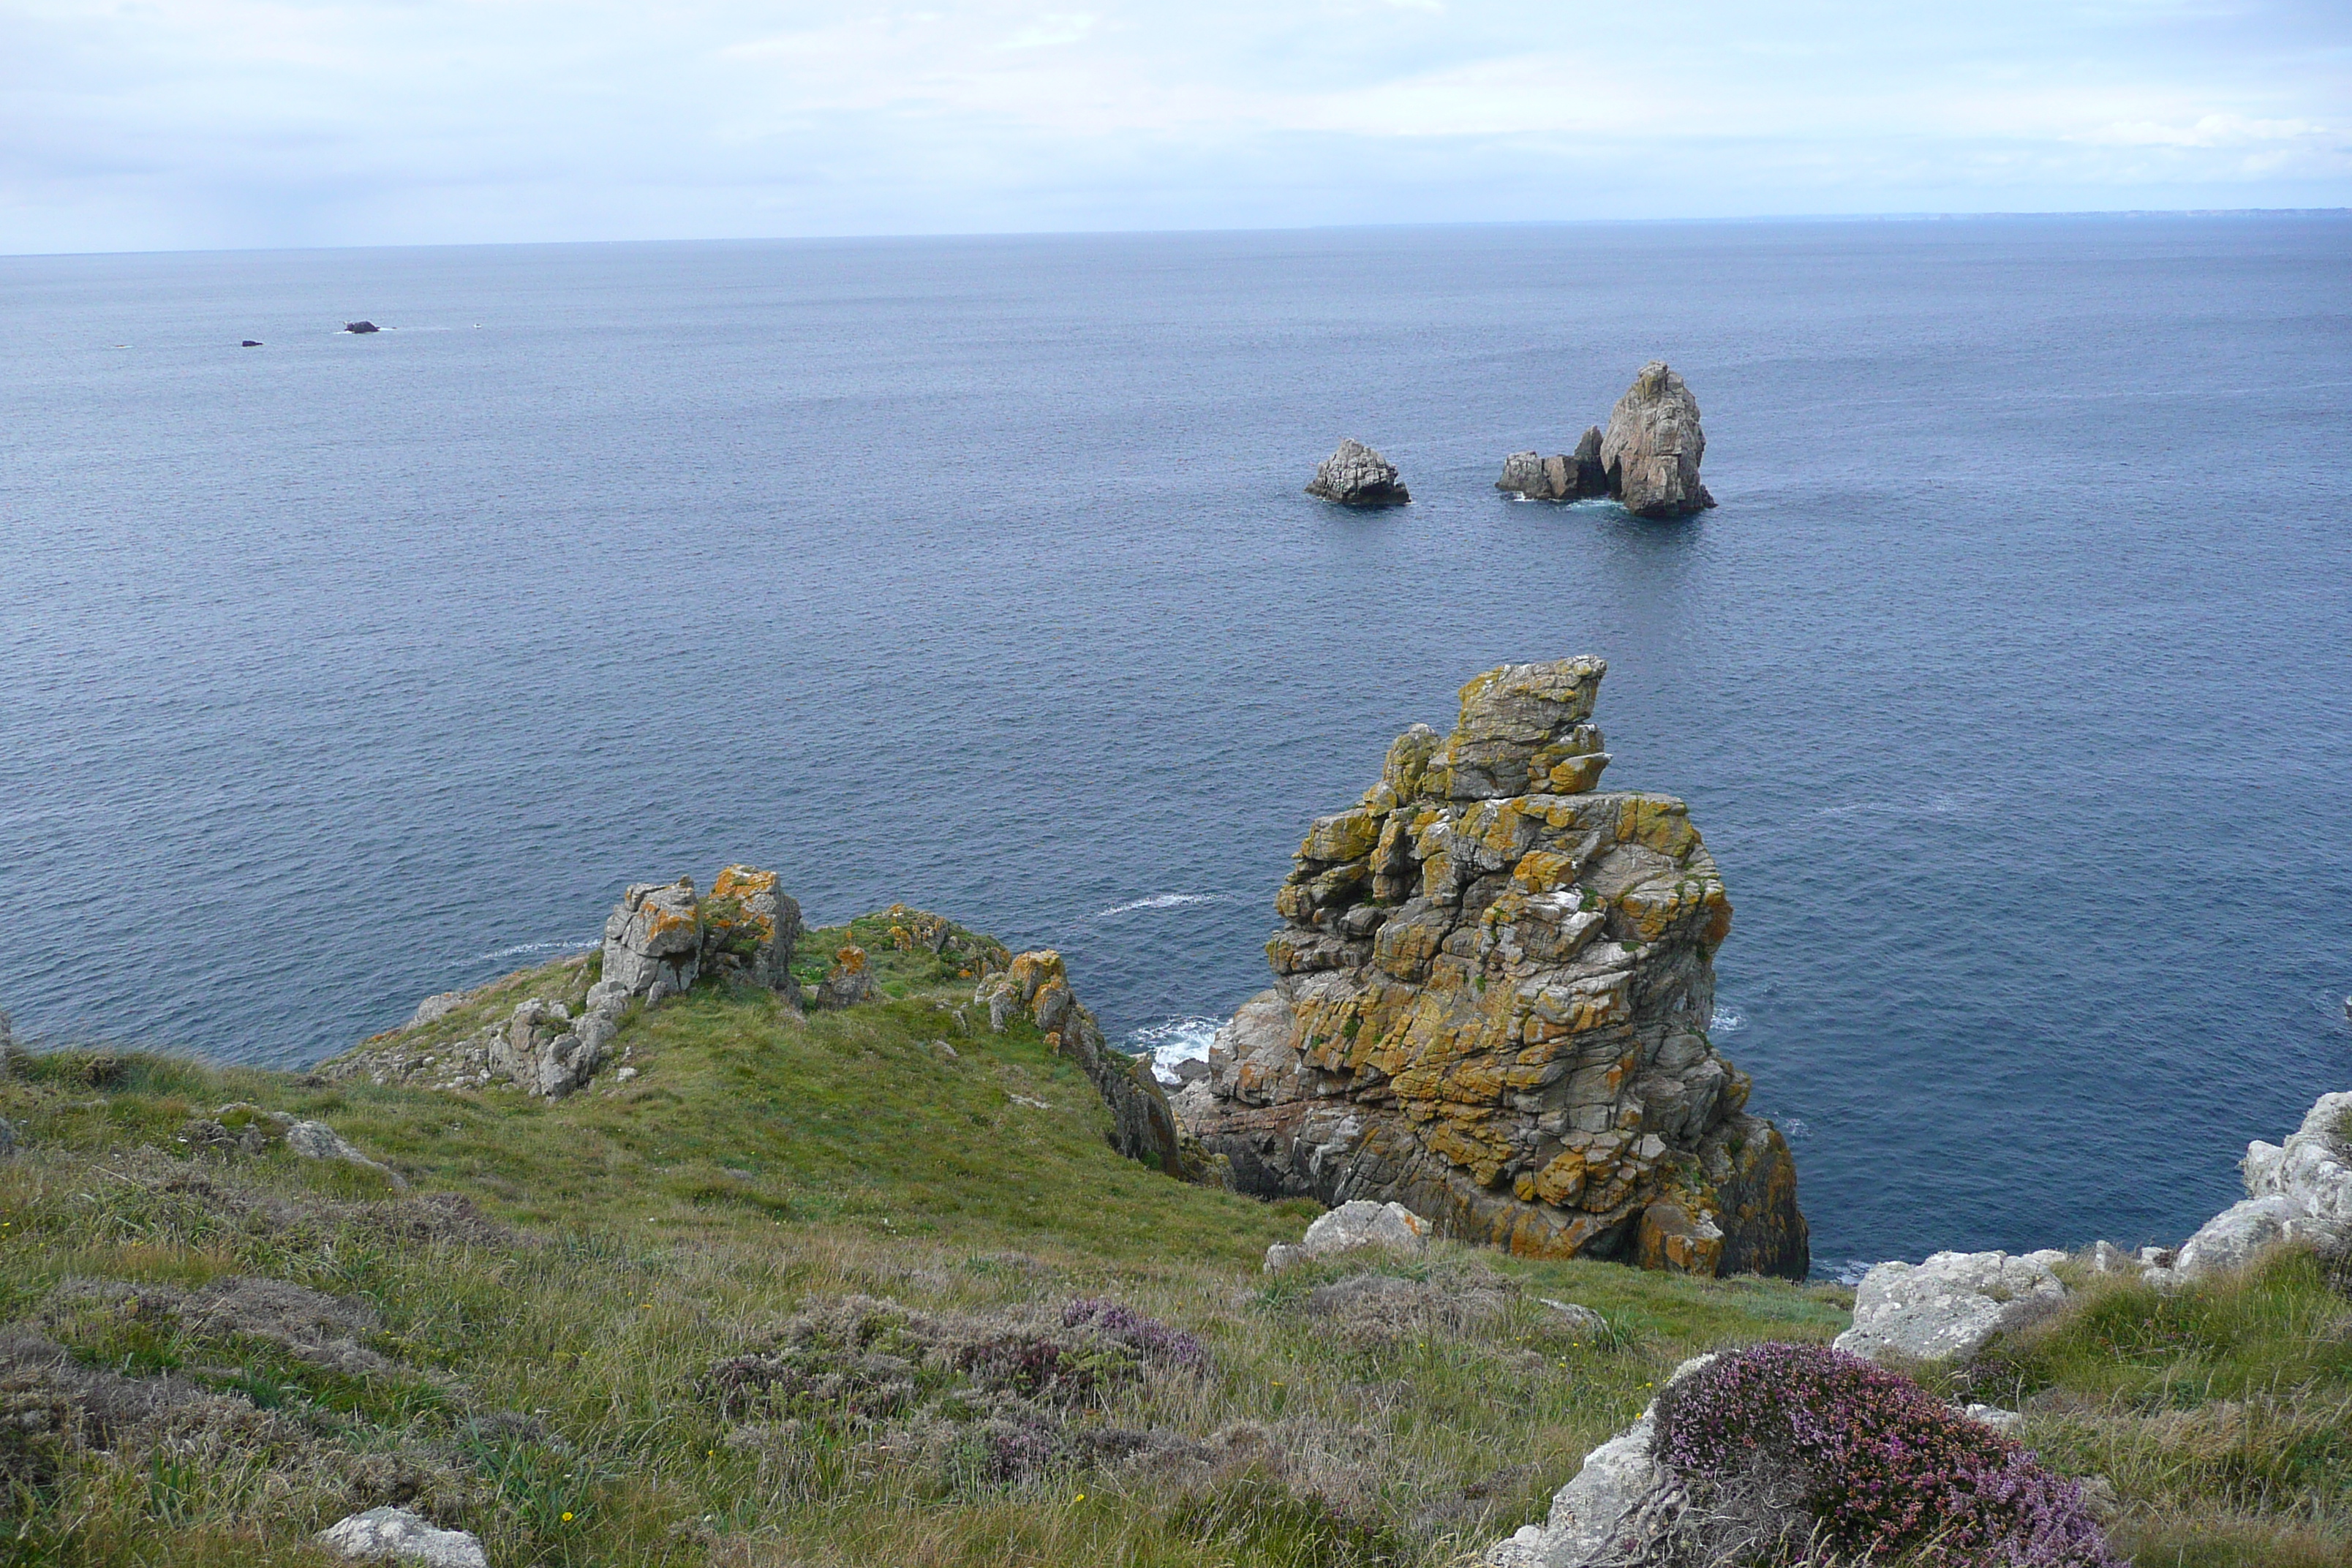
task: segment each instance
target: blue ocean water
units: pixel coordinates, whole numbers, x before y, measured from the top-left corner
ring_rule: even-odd
[[[1261,988],[1272,894],[1309,816],[1352,802],[1402,727],[1449,721],[1456,686],[1497,661],[1599,653],[1614,784],[1684,795],[1723,867],[1738,915],[1720,960],[1719,1040],[1791,1133],[1822,1264],[1963,1247],[2176,1238],[2234,1194],[2234,1154],[2352,1078],[2352,220],[2328,216],[1554,227],[0,259],[0,857],[13,896],[0,997],[22,1028],[299,1065],[403,1018],[417,998],[590,939],[622,884],[747,859],[776,868],[819,919],[903,899],[1065,954],[1112,1033],[1158,1042]],[[1568,448],[1650,357],[1683,370],[1704,405],[1716,511],[1682,524],[1501,500],[1490,485],[1507,451]],[[1298,493],[1342,435],[1382,447],[1414,489],[1409,509],[1350,516]]]

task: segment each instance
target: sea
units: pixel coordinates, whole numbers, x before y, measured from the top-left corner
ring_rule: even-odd
[[[1403,727],[1450,722],[1460,684],[1498,662],[1601,655],[1611,784],[1686,797],[1736,904],[1713,1035],[1791,1140],[1821,1273],[1941,1249],[2175,1241],[2238,1194],[2237,1158],[2352,1072],[2352,217],[2341,213],[1339,229],[1279,232],[0,258],[0,1001],[22,1034],[299,1068],[405,1018],[417,1000],[589,944],[625,883],[771,866],[818,921],[904,900],[1066,961],[1111,1035],[1174,1063],[1267,980],[1271,900],[1310,817],[1353,803]],[[1681,522],[1504,498],[1493,487],[1506,453],[1569,450],[1652,358],[1684,374],[1704,409],[1714,510]],[[1302,494],[1318,459],[1349,436],[1398,464],[1413,503],[1359,515]]]

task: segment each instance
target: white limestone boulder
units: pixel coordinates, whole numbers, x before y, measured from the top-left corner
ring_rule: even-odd
[[[1425,1253],[1431,1228],[1428,1222],[1397,1204],[1354,1199],[1316,1218],[1298,1245],[1276,1243],[1268,1248],[1264,1268],[1274,1273],[1296,1263],[1361,1248],[1377,1248],[1400,1256],[1416,1257]]]
[[[317,1536],[320,1545],[351,1562],[420,1563],[428,1568],[488,1568],[488,1559],[478,1537],[467,1532],[440,1529],[409,1510],[383,1507],[344,1518]]]
[[[1873,1266],[1858,1287],[1851,1328],[1835,1340],[1834,1348],[1877,1361],[1924,1361],[1964,1357],[1981,1348],[1994,1334],[2029,1320],[2066,1289],[2051,1267],[2065,1256],[2054,1249],[2019,1256],[1995,1251],[1972,1253],[1939,1252],[1918,1265],[1892,1261]]]

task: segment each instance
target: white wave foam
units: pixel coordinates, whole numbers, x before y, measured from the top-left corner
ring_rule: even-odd
[[[1145,898],[1116,905],[1098,912],[1095,919],[1108,918],[1133,911],[1166,909],[1196,904],[1223,903],[1233,901],[1230,895],[1179,893],[1171,892],[1152,895]]]
[[[584,939],[566,939],[517,944],[476,955],[472,962],[487,962],[532,954],[576,952],[598,945],[602,938],[592,937]]]
[[[1744,1027],[1746,1021],[1744,1015],[1736,1010],[1718,1005],[1715,1008],[1708,1027],[1709,1036],[1735,1033]]]
[[[1859,1285],[1871,1268],[1874,1267],[1874,1261],[1866,1259],[1847,1259],[1832,1270],[1832,1277],[1837,1283],[1851,1287]]]
[[[1205,1059],[1214,1037],[1226,1019],[1193,1016],[1175,1018],[1138,1029],[1128,1037],[1122,1047],[1132,1055],[1151,1057],[1156,1076],[1166,1086],[1181,1081],[1176,1075],[1177,1065],[1186,1061]]]

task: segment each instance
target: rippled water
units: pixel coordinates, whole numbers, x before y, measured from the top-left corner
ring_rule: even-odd
[[[1721,960],[1720,1039],[1792,1130],[1819,1260],[2181,1234],[2231,1195],[2236,1149],[2351,1079],[2352,566],[2352,221],[2247,217],[1563,228],[0,259],[0,857],[16,895],[0,994],[23,1027],[299,1064],[402,1018],[416,999],[589,940],[622,883],[746,859],[774,866],[821,919],[905,898],[1026,944],[1055,943],[1113,1032],[1165,1047],[1260,987],[1271,895],[1308,816],[1352,801],[1398,729],[1449,720],[1459,682],[1499,660],[1601,653],[1614,784],[1683,794],[1723,866],[1738,917]],[[1685,371],[1706,409],[1715,512],[1684,525],[1500,500],[1490,483],[1507,450],[1568,447],[1650,356]],[[1402,465],[1416,504],[1353,517],[1299,494],[1317,458],[1353,433]]]

